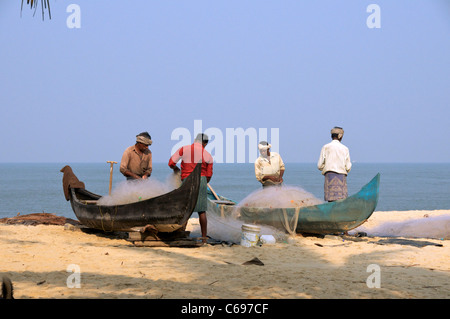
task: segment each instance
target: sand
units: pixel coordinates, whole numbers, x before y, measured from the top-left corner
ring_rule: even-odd
[[[0,275],[8,275],[13,281],[15,298],[218,298],[268,298],[272,299],[317,298],[450,298],[450,240],[446,239],[413,239],[432,244],[421,248],[403,244],[376,244],[380,237],[367,237],[360,241],[344,240],[339,237],[324,238],[296,236],[285,243],[255,247],[208,245],[196,248],[166,248],[135,247],[124,239],[77,231],[65,230],[64,226],[44,225],[32,226],[0,224]],[[443,211],[375,212],[364,226],[366,231],[388,221],[416,220],[432,216],[450,216],[450,210]],[[262,262],[263,266],[242,264],[256,257]],[[192,218],[187,228],[194,231],[198,225],[198,220]],[[77,277],[79,275],[79,288],[75,286]]]

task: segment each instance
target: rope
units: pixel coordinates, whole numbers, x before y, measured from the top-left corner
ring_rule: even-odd
[[[300,207],[296,207],[298,208],[295,208],[295,212],[294,215],[291,220],[291,223],[288,222],[288,219],[286,209],[283,208],[282,210],[283,212],[283,216],[282,223],[286,230],[291,236],[295,236],[296,234],[296,230],[298,222]],[[293,226],[291,229],[290,224],[294,224],[291,226]]]
[[[101,217],[101,221],[102,229],[104,232],[112,232],[114,228],[114,221],[117,214],[117,206],[115,206],[115,212],[113,218],[111,218],[111,230],[106,230],[104,227],[104,225],[103,220],[104,216],[101,210],[101,206],[98,206]]]

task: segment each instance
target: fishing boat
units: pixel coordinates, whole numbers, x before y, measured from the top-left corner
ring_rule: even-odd
[[[260,224],[272,226],[279,229],[285,230],[289,233],[332,234],[337,234],[351,230],[361,225],[371,216],[375,209],[378,201],[379,193],[380,174],[377,174],[369,183],[362,187],[360,191],[355,194],[344,199],[333,202],[328,202],[316,205],[296,208],[276,208],[254,207],[239,206],[235,202],[223,197],[210,190],[208,194],[209,203],[208,210],[221,216],[225,217],[235,212],[239,219],[247,223]]]
[[[172,232],[178,230],[183,227],[190,217],[195,207],[197,201],[200,183],[201,163],[199,163],[180,187],[165,194],[156,197],[127,204],[119,205],[99,205],[98,200],[102,197],[83,188],[69,188],[69,199],[73,210],[77,218],[84,226],[105,231],[135,231],[150,225],[160,232]]]

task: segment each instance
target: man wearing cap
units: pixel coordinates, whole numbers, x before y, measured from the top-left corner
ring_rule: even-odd
[[[330,202],[348,197],[347,182],[346,177],[352,166],[350,159],[349,149],[341,143],[342,138],[344,134],[344,130],[340,127],[334,127],[331,131],[331,135],[332,141],[322,147],[317,166],[325,177],[324,188],[324,200]]]
[[[265,141],[261,141],[258,145],[260,156],[256,159],[255,164],[255,175],[257,180],[262,184],[263,188],[269,186],[280,186],[283,181],[283,175],[285,170],[285,166],[283,161],[281,157],[278,153],[269,151],[272,145]]]
[[[124,152],[121,160],[120,167],[120,172],[129,180],[135,180],[146,179],[151,176],[152,170],[152,154],[148,147],[152,144],[151,137],[148,132],[142,132],[136,136],[136,141],[135,145],[128,147]]]
[[[202,162],[201,171],[201,182],[196,206],[193,211],[198,213],[203,242],[206,242],[207,230],[207,220],[206,216],[207,204],[207,184],[212,177],[213,171],[213,159],[210,153],[205,150],[205,148],[209,141],[209,137],[205,134],[201,133],[197,135],[193,144],[184,146],[178,149],[171,157],[168,164],[170,168],[174,170],[174,174],[180,170],[175,164],[181,159],[181,177],[182,181],[192,173],[198,163]]]

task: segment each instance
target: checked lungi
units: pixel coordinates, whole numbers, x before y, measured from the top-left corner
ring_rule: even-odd
[[[331,171],[325,173],[324,192],[324,200],[329,202],[338,200],[343,199],[348,197],[347,179],[345,174],[339,174]]]

